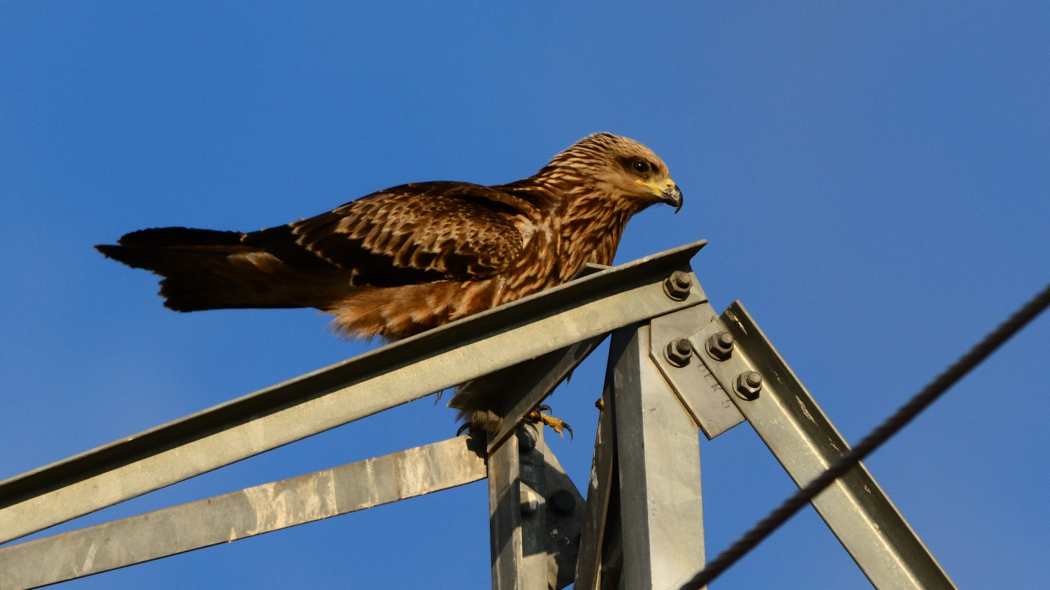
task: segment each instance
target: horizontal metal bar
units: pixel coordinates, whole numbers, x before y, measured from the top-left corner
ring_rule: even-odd
[[[829,464],[849,449],[848,445],[816,402],[739,302],[734,302],[722,315],[720,320],[709,325],[690,338],[699,356],[727,391],[734,391],[731,398],[795,482],[801,487],[823,472]],[[873,585],[880,589],[955,589],[954,584],[864,466],[860,464],[814,499],[812,504]],[[723,361],[714,360],[701,349],[706,339],[721,330],[727,330],[736,341],[731,355]],[[737,377],[748,371],[757,371],[763,378],[758,392],[744,388],[742,394],[735,393]]]
[[[241,539],[478,481],[486,476],[482,440],[464,436],[297,477],[253,487],[239,491],[0,549],[0,589],[21,590],[78,578],[218,544]]]
[[[664,292],[663,279],[675,270],[688,270],[688,260],[707,242],[701,241],[605,271],[482,313],[192,415],[0,483],[0,539],[2,543],[407,402],[641,320],[698,303],[699,294],[690,292],[680,301]]]

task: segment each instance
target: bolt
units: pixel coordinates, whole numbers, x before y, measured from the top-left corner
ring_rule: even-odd
[[[664,289],[667,296],[676,301],[683,301],[689,296],[692,280],[689,274],[681,271],[674,271],[664,282]]]
[[[576,501],[572,493],[564,489],[558,489],[548,500],[549,506],[557,513],[563,515],[568,515],[575,509]]]
[[[762,378],[760,374],[754,371],[745,371],[737,376],[735,383],[735,389],[737,394],[744,400],[752,401],[758,398],[762,387]]]
[[[676,367],[684,367],[689,363],[693,350],[691,342],[685,338],[679,338],[668,343],[664,350],[664,356],[669,363]]]
[[[520,427],[517,434],[518,440],[519,452],[526,452],[535,448],[536,444],[536,434],[528,425]]]
[[[539,509],[539,501],[531,491],[526,490],[522,490],[520,509],[522,515],[526,517],[534,515]]]
[[[723,361],[729,358],[732,354],[734,347],[734,338],[727,332],[723,331],[709,337],[706,342],[706,349],[709,355],[714,359],[718,361]]]

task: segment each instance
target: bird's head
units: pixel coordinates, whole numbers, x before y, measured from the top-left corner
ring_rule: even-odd
[[[620,199],[625,199],[638,211],[656,203],[666,203],[674,206],[677,213],[683,202],[682,192],[671,178],[666,164],[648,147],[632,139],[607,133],[595,133],[577,142],[553,158],[548,166],[541,171],[582,185],[601,194]]]

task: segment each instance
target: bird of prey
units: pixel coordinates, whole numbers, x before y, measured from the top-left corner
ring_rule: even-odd
[[[413,183],[375,192],[317,216],[250,233],[171,227],[140,230],[122,236],[116,245],[99,245],[95,248],[109,258],[162,275],[160,292],[168,308],[182,312],[228,308],[316,308],[334,315],[333,326],[341,335],[398,340],[569,281],[587,262],[610,265],[629,218],[651,205],[665,202],[680,210],[683,197],[660,157],[639,142],[609,133],[595,133],[568,147],[530,178],[495,186],[445,181]]]

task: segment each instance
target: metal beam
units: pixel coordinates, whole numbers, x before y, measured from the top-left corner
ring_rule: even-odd
[[[482,410],[490,416],[492,434],[489,438],[489,452],[501,444],[512,434],[530,412],[534,410],[605,339],[605,333],[565,348],[473,380],[463,386],[449,402],[448,406],[467,412]]]
[[[674,271],[688,271],[688,260],[704,245],[701,241],[596,274],[376,350],[347,361],[240,398],[0,483],[0,544],[68,520],[341,425],[630,324],[700,302],[699,292],[665,292],[664,280]]]
[[[650,328],[647,323],[636,328],[628,327],[613,332],[610,361],[613,365],[617,454],[618,458],[624,565],[623,574],[626,588],[642,590],[675,590],[693,575],[697,566],[704,563],[704,536],[698,427],[650,358]]]
[[[576,566],[575,590],[598,590],[603,579],[604,552],[609,519],[619,520],[619,506],[610,507],[614,489],[613,482],[619,477],[616,468],[616,451],[612,375],[610,362],[608,366],[601,406],[601,413],[596,435],[585,508],[585,514],[579,549],[579,559]],[[619,352],[610,350],[610,357]],[[620,584],[617,578],[616,587]]]
[[[691,338],[694,349],[733,400],[794,481],[801,487],[824,471],[831,462],[849,449],[848,445],[815,401],[739,302],[734,302],[717,321],[709,324]],[[953,583],[862,463],[813,500],[814,507],[875,587],[881,589],[955,589]],[[727,331],[735,340],[731,354],[723,360],[717,360],[703,350],[704,342],[719,331]],[[737,379],[752,370],[761,375],[761,385],[736,384]]]
[[[492,451],[514,432],[528,414],[534,410],[604,340],[605,334],[596,337],[475,379],[460,386],[447,406],[468,414],[468,418],[492,432],[489,441],[488,452]],[[586,263],[582,269],[574,276],[574,280],[609,270],[609,266]]]
[[[492,590],[548,590],[548,569],[545,514],[546,500],[543,487],[544,463],[541,429],[532,424],[525,424],[517,429],[517,438],[509,439],[493,451],[488,457],[490,522],[490,541],[492,565]]]
[[[540,443],[544,461],[543,483],[546,496],[546,510],[545,514],[547,551],[548,587],[554,590],[560,590],[574,582],[576,565],[578,560],[580,540],[584,522],[584,499],[556,457],[542,438]]]
[[[297,477],[253,487],[235,492],[0,549],[0,589],[15,590],[37,587],[86,576],[214,545],[241,539],[473,482],[486,477],[481,441],[464,436]]]

